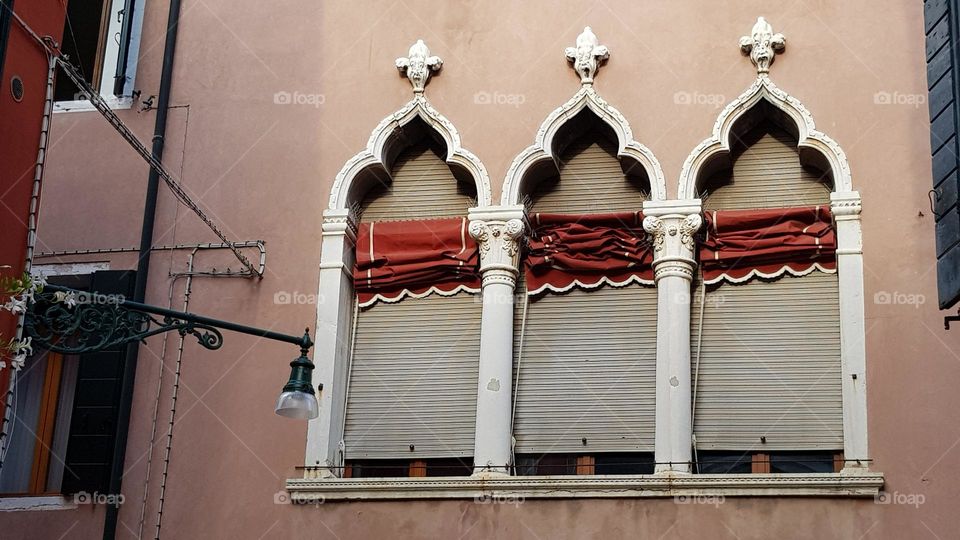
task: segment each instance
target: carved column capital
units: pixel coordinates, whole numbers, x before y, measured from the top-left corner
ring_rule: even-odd
[[[521,219],[510,219],[505,221],[470,220],[469,233],[479,243],[480,269],[484,285],[496,282],[515,285],[518,274],[520,244],[520,240],[524,232],[524,225]]]
[[[694,251],[696,247],[694,235],[700,228],[703,222],[701,215],[697,214],[683,214],[649,215],[644,218],[643,223],[644,230],[649,233],[654,251],[654,268],[656,281],[667,276],[677,276],[688,280],[692,280],[695,263]]]

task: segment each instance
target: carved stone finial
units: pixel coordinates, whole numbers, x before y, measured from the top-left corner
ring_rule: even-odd
[[[759,75],[767,74],[776,54],[783,51],[785,47],[785,38],[782,34],[774,33],[771,26],[763,17],[759,17],[752,30],[751,36],[745,36],[740,39],[740,47],[743,55],[749,55]]]
[[[568,47],[565,51],[566,58],[573,63],[573,67],[580,77],[582,85],[591,85],[601,63],[609,58],[609,51],[607,47],[600,44],[598,39],[588,25],[577,38],[575,47]]]
[[[431,56],[428,48],[422,40],[417,40],[417,42],[410,47],[407,57],[401,57],[396,60],[396,66],[401,72],[405,71],[407,77],[413,86],[414,94],[422,94],[432,71],[439,71],[442,66],[442,60],[437,56]]]

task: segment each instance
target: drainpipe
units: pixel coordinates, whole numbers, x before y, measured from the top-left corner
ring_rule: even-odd
[[[139,344],[133,343],[128,347],[122,382],[109,487],[109,494],[121,494],[124,462],[129,429],[139,348]],[[162,158],[172,80],[174,56],[182,0],[170,0],[166,36],[162,65],[152,149],[153,156],[159,162]],[[137,269],[133,301],[144,303],[146,291],[155,221],[160,174],[152,166],[149,175],[143,217]],[[108,505],[106,510],[103,536],[104,540],[115,540],[119,511],[119,505]]]

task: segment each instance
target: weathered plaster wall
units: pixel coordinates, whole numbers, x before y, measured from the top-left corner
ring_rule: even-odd
[[[274,3],[185,0],[171,102],[182,107],[171,112],[166,161],[233,239],[266,239],[269,265],[263,281],[195,279],[190,310],[291,333],[315,321],[314,304],[274,304],[275,292],[313,294],[317,288],[321,215],[335,174],[365,144],[372,127],[410,98],[410,87],[392,65],[420,37],[446,64],[426,89],[433,105],[458,126],[464,145],[484,162],[493,181],[494,201],[512,158],[531,143],[542,119],[580,87],[562,52],[589,23],[613,56],[599,72],[596,88],[630,120],[635,138],[656,153],[673,197],[684,158],[709,132],[720,109],[751,83],[756,71],[737,51],[737,41],[761,14],[787,37],[787,50],[772,67],[772,80],[805,103],[823,130],[842,145],[852,165],[854,187],[863,194],[870,446],[875,468],[887,474],[886,491],[924,496],[920,506],[828,499],[729,499],[717,506],[675,504],[674,500],[528,501],[518,505],[480,505],[471,501],[330,504],[317,508],[274,504],[274,496],[304,457],[305,426],[273,416],[272,404],[286,375],[284,361],[295,352],[290,347],[231,335],[220,352],[208,353],[187,342],[162,530],[166,537],[273,538],[308,535],[324,538],[509,538],[586,537],[771,538],[956,538],[955,503],[959,496],[960,426],[952,413],[960,407],[955,381],[960,377],[960,330],[945,333],[936,307],[933,226],[926,195],[931,186],[927,105],[877,105],[874,94],[926,95],[922,11],[920,2],[852,0],[674,2],[377,2]],[[139,230],[146,168],[94,112],[56,115],[44,197],[41,250],[134,246]],[[157,377],[164,376],[159,433],[164,433],[176,339],[169,336],[165,367],[160,367],[161,338],[154,338],[141,359],[128,454],[120,534],[130,538],[138,530]],[[0,537],[16,538],[96,537],[102,525],[102,512],[84,506],[78,510],[0,513]],[[156,94],[167,5],[163,2],[148,3],[137,85],[145,95]],[[213,241],[213,235],[162,191],[157,243]],[[187,252],[154,256],[148,302],[167,305],[170,271],[184,270]],[[154,534],[162,446],[154,450],[144,534]],[[121,113],[144,141],[152,131],[154,111]],[[276,92],[322,95],[320,106],[274,104]],[[878,293],[924,295],[920,306],[875,303]],[[238,266],[225,254],[202,253],[198,268]],[[480,104],[479,94],[511,96],[512,104]],[[114,268],[134,267],[132,256],[112,257]],[[181,306],[183,280],[175,284],[173,304]],[[67,262],[111,259],[94,256],[63,258]]]

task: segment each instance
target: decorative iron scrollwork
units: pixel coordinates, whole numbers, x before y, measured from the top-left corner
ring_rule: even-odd
[[[175,330],[182,336],[189,334],[195,336],[199,344],[210,351],[222,347],[223,336],[217,328],[209,325],[168,315],[156,316],[136,309],[110,295],[83,293],[79,298],[71,297],[67,301],[56,295],[59,288],[49,287],[37,296],[37,301],[25,318],[25,334],[31,338],[34,345],[64,354],[81,354],[119,347],[136,341],[141,342],[151,336]]]

